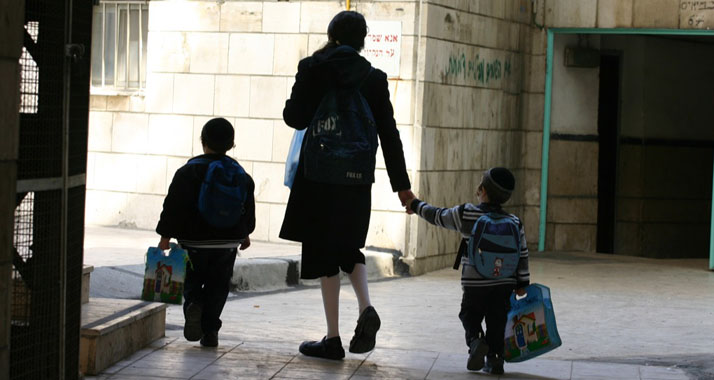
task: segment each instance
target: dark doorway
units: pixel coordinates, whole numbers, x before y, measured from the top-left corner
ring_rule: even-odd
[[[615,214],[616,173],[617,163],[617,149],[620,95],[620,56],[616,54],[602,54],[600,64],[599,96],[598,117],[599,151],[598,164],[598,210],[596,251],[603,253],[613,253],[614,249]]]

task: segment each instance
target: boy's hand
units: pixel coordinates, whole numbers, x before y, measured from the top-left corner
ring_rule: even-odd
[[[411,200],[415,198],[415,196],[412,191],[409,189],[407,190],[403,190],[398,192],[398,196],[402,205],[406,207],[407,214],[413,214],[413,210],[412,212],[409,206],[411,201]]]
[[[410,214],[408,215],[414,214],[414,213],[412,209],[412,201],[413,203],[416,199],[417,198],[412,198],[406,201],[406,203],[405,207],[407,214]]]
[[[525,290],[525,288],[518,288],[520,289],[516,289],[516,292],[517,296],[522,297],[526,295],[527,294]]]
[[[166,250],[170,249],[170,243],[169,245],[170,239],[171,238],[163,237],[162,237],[158,245],[158,248],[162,250]]]
[[[243,241],[241,244],[239,249],[242,250],[244,250],[248,248],[251,244],[249,236],[247,236]]]

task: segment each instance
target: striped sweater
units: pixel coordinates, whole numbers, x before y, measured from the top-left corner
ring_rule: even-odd
[[[502,211],[499,206],[484,203],[477,205],[468,203],[448,208],[439,208],[417,199],[411,203],[411,210],[431,224],[460,232],[462,237],[458,253],[457,262],[453,268],[458,269],[459,259],[462,267],[461,284],[465,287],[481,287],[506,284],[514,284],[518,289],[529,285],[528,251],[523,224],[518,217],[512,214],[506,214],[515,220],[519,226],[521,244],[521,252],[517,270],[512,277],[497,279],[488,279],[481,276],[472,265],[469,265],[467,252],[468,240],[474,225],[480,216],[492,211]]]

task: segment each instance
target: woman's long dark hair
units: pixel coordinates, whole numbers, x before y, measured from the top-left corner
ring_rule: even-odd
[[[328,26],[327,35],[328,33],[328,42],[321,48],[317,50],[314,54],[322,54],[340,45],[346,45],[351,47],[360,52],[364,46],[364,40],[367,34],[367,28],[366,21],[363,15],[354,11],[342,11],[333,17]]]

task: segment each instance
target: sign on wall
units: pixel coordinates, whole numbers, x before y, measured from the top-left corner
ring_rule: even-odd
[[[372,63],[373,66],[386,72],[388,77],[399,77],[400,71],[400,62],[402,31],[401,21],[368,21],[368,33],[365,39],[365,46],[362,52],[363,56]]]

